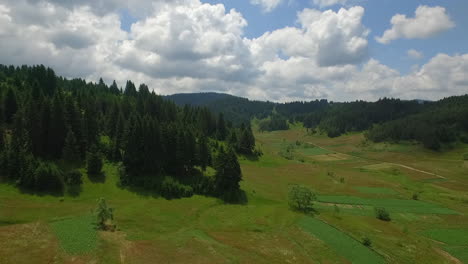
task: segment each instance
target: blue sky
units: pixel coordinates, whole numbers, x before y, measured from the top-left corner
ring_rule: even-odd
[[[468,90],[468,0],[256,0],[80,0],[72,1],[50,0],[2,0],[0,4],[0,55],[3,64],[45,64],[55,69],[58,74],[68,78],[83,78],[89,81],[96,81],[102,77],[108,84],[114,80],[122,86],[128,80],[146,84],[159,94],[216,91],[261,100],[281,101],[327,99],[335,101],[366,100],[372,101],[384,97],[413,98],[434,100],[453,95],[465,94]]]
[[[359,5],[365,7],[365,14],[363,18],[363,24],[371,30],[369,41],[370,56],[393,68],[398,70],[402,73],[407,73],[413,64],[423,64],[438,53],[456,54],[457,53],[468,53],[468,1],[464,0],[427,0],[423,1],[413,0],[360,0],[348,2],[346,6]],[[405,14],[409,17],[413,17],[416,9],[419,5],[438,6],[444,6],[456,25],[453,29],[431,38],[419,40],[405,39],[396,40],[389,45],[383,45],[375,41],[374,37],[382,35],[384,31],[390,27],[390,20],[396,13]],[[241,12],[248,22],[248,26],[245,29],[245,36],[251,38],[260,37],[264,32],[275,30],[283,27],[296,25],[297,13],[305,8],[320,8],[312,3],[312,1],[300,0],[285,1],[276,8],[270,12],[263,12],[260,6],[251,4],[247,1],[223,0],[204,0],[203,2],[214,4],[222,3],[228,10],[234,8]],[[408,49],[416,49],[425,55],[423,59],[414,61],[408,58],[407,53]],[[321,9],[322,10],[331,9],[336,11],[344,7],[338,4]]]

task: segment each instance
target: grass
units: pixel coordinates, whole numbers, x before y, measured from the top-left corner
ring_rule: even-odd
[[[412,200],[394,199],[370,198],[364,198],[352,196],[326,196],[322,195],[318,197],[318,201],[326,203],[346,204],[355,205],[364,205],[376,207],[383,207],[392,212],[414,213],[429,214],[458,214],[456,211],[433,204],[421,201]]]
[[[299,226],[309,233],[321,240],[322,240],[340,255],[351,261],[351,263],[366,264],[374,264],[385,263],[384,258],[358,241],[348,235],[333,227],[315,218],[309,217],[304,217],[298,222]]]
[[[243,179],[241,186],[249,198],[246,205],[225,204],[212,197],[194,196],[190,198],[166,200],[149,193],[139,193],[117,187],[118,177],[116,164],[106,163],[104,167],[105,182],[92,182],[86,176],[86,169],[81,169],[84,175],[82,191],[78,197],[23,194],[12,185],[0,184],[0,254],[2,263],[31,263],[26,261],[17,261],[20,254],[23,260],[34,260],[40,255],[44,260],[39,263],[118,263],[122,260],[138,263],[210,263],[367,263],[354,254],[379,258],[374,263],[385,261],[391,263],[450,263],[450,259],[433,249],[439,248],[468,263],[465,245],[447,244],[425,238],[424,230],[436,230],[449,227],[468,230],[467,196],[468,180],[461,156],[468,151],[467,145],[445,152],[429,152],[416,145],[362,145],[363,134],[352,134],[331,139],[323,135],[306,135],[305,129],[297,125],[286,131],[255,133],[257,145],[265,154],[257,160],[247,157],[240,157]],[[321,195],[315,205],[319,219],[307,218],[288,209],[287,198],[288,184],[304,184]],[[87,218],[101,196],[115,209],[114,222],[121,231],[93,233]],[[434,177],[401,168],[395,173],[389,163],[398,163],[440,174],[448,179],[443,181],[423,181]],[[364,158],[342,157],[337,154],[324,154],[322,148],[306,148],[307,141],[326,147],[337,153],[357,153]],[[284,159],[277,153],[292,143],[297,158],[305,158],[305,162]],[[384,222],[375,218],[374,206],[384,207],[391,213],[392,222]],[[372,249],[366,248],[359,243],[367,235],[372,241]],[[413,193],[420,194],[419,201],[410,200]],[[333,172],[335,177],[328,176],[327,172]],[[299,146],[295,145],[296,140],[302,142]],[[41,247],[46,240],[48,247]]]
[[[94,218],[90,215],[85,216],[77,217],[56,221],[50,224],[54,233],[57,237],[59,242],[62,249],[69,254],[76,255],[90,253],[97,248],[97,232],[93,222]]]
[[[452,246],[468,246],[468,229],[431,229],[423,232],[424,235],[431,238],[432,239],[439,241]]]
[[[307,147],[303,148],[299,148],[298,151],[302,154],[307,156],[311,156],[322,155],[333,153],[333,152],[330,151],[322,148],[316,147]]]
[[[399,193],[394,190],[389,188],[381,187],[372,187],[358,186],[360,187],[355,187],[355,189],[363,193],[372,194],[377,194],[390,195],[394,195]]]
[[[445,250],[466,264],[468,261],[468,229],[430,229],[423,232],[423,236],[424,235],[430,238],[444,243],[445,245],[443,247]]]

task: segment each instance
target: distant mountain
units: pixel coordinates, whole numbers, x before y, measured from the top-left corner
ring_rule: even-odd
[[[227,94],[221,93],[210,92],[208,93],[184,93],[165,96],[165,98],[174,102],[178,105],[204,106],[210,109],[212,112],[223,113],[226,119],[236,124],[245,123],[249,123],[251,118],[255,117],[260,118],[264,118],[270,115],[274,108],[278,104],[274,103],[261,101],[252,101],[248,99]]]

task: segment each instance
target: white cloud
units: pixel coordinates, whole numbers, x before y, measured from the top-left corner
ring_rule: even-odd
[[[277,7],[284,1],[282,0],[250,0],[250,3],[254,5],[260,5],[262,8],[264,12],[270,12]]]
[[[313,3],[321,8],[335,5],[339,4],[344,5],[349,0],[313,0]]]
[[[349,9],[341,9],[337,12],[330,10],[322,12],[312,9],[305,9],[297,15],[301,28],[289,27],[269,32],[256,39],[252,40],[251,49],[253,54],[260,60],[270,60],[276,58],[279,53],[291,57],[297,56],[310,58],[316,61],[319,66],[331,66],[345,64],[353,64],[358,63],[367,57],[368,47],[367,37],[370,31],[362,25],[362,17],[365,10],[361,7],[353,7]]]
[[[383,44],[387,44],[394,40],[401,38],[412,39],[423,39],[431,37],[454,27],[454,23],[446,12],[445,8],[439,6],[433,7],[422,5],[416,9],[414,18],[408,18],[404,15],[400,14],[393,16],[391,20],[392,28],[385,31],[382,37],[377,37],[376,40]]]
[[[361,22],[365,10],[360,7],[341,9],[337,12],[306,9],[298,13],[298,27],[287,27],[266,33],[255,39],[248,39],[242,34],[247,22],[239,12],[225,9],[223,5],[213,5],[194,0],[158,0],[146,13],[145,17],[133,24],[129,33],[120,29],[120,18],[115,10],[101,13],[93,11],[93,5],[100,3],[82,0],[70,6],[54,2],[27,0],[7,0],[0,7],[0,56],[2,64],[45,64],[54,68],[58,74],[68,77],[81,77],[94,82],[103,77],[106,82],[116,79],[122,86],[128,78],[138,83],[146,83],[158,93],[167,94],[182,92],[207,91],[225,92],[256,99],[283,101],[322,98],[341,101],[358,99],[375,100],[384,96],[391,96],[405,98],[437,99],[448,95],[465,93],[468,89],[468,55],[454,55],[440,54],[406,76],[373,59],[367,60],[367,38],[369,31]],[[115,0],[116,7],[123,4]]]
[[[409,58],[416,60],[422,59],[424,56],[425,55],[421,52],[414,49],[411,49],[407,51],[407,54]]]

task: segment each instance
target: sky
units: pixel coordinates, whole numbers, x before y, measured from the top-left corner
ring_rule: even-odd
[[[435,100],[449,96],[467,94],[468,88],[468,0],[205,0],[14,0],[1,0],[0,5],[0,63],[9,65],[42,64],[53,68],[57,74],[69,78],[81,78],[95,82],[102,77],[107,84],[115,80],[122,87],[128,79],[138,84],[145,83],[159,95],[193,92],[222,92],[253,99],[283,102],[325,99],[334,101],[377,100],[384,97]]]

